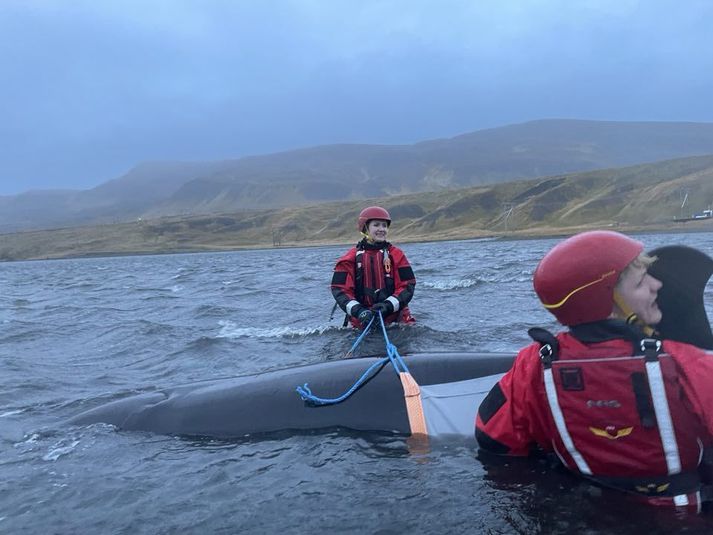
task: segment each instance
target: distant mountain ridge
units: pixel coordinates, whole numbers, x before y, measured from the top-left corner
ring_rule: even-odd
[[[140,164],[125,175],[85,191],[41,191],[0,198],[0,232],[127,221],[174,215],[214,214],[247,210],[303,206],[324,202],[362,199],[452,189],[645,163],[690,156],[713,154],[713,124],[682,122],[618,122],[550,119],[482,130],[450,138],[425,141],[410,145],[327,145],[259,156],[213,162],[157,162]]]
[[[115,224],[32,231],[0,235],[0,261],[80,256],[233,250],[241,248],[352,243],[358,239],[354,224],[365,203],[382,205],[388,209],[393,219],[390,236],[395,242],[483,237],[549,235],[571,233],[590,228],[612,228],[626,232],[649,230],[713,230],[710,219],[676,223],[673,218],[682,215],[682,194],[688,194],[687,215],[709,207],[713,202],[713,155],[677,159],[648,164],[472,187],[359,200],[322,203],[288,208],[251,210],[215,215],[173,216]]]

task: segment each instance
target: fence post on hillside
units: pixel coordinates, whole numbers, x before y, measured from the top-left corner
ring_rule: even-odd
[[[276,247],[281,246],[281,234],[279,230],[273,228],[272,231],[272,235],[273,247]]]

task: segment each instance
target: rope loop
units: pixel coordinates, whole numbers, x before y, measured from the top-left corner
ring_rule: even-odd
[[[390,361],[398,375],[403,372],[410,373],[405,363],[399,354],[397,348],[389,341],[382,314],[379,310],[378,315],[385,341],[387,356],[379,360],[370,366],[354,384],[343,394],[334,398],[324,398],[314,395],[306,382],[303,386],[296,387],[296,391],[305,402],[311,406],[322,406],[340,403],[348,398],[365,383],[374,376]],[[376,318],[373,317],[347,353],[347,356],[352,354],[370,330]]]
[[[388,362],[388,358],[384,358],[371,365],[358,380],[343,394],[335,398],[322,398],[313,394],[307,383],[302,386],[298,386],[296,390],[303,400],[310,406],[320,406],[336,404],[345,400],[349,397],[359,388],[372,377]]]

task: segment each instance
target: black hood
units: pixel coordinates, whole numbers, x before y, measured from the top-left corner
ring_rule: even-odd
[[[713,349],[713,335],[704,304],[703,298],[706,285],[713,272],[713,260],[703,252],[687,246],[674,245],[661,247],[647,253],[652,256],[656,256],[657,260],[649,267],[649,273],[664,284],[658,294],[657,303],[663,314],[662,320],[656,327],[662,338],[688,343],[704,349]]]

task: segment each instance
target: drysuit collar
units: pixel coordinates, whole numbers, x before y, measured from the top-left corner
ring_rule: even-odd
[[[618,319],[607,319],[600,321],[582,324],[570,327],[570,333],[579,341],[586,344],[602,342],[617,339],[625,339],[631,341],[637,348],[641,339],[651,336],[643,331],[639,325],[628,323],[624,320]]]
[[[388,241],[374,242],[370,242],[365,237],[356,245],[357,249],[372,250],[378,250],[386,248],[392,245]]]

